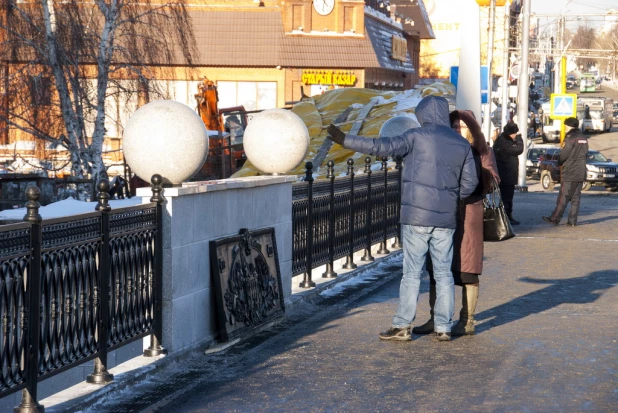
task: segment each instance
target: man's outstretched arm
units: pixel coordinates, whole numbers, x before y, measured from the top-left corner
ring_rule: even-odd
[[[410,131],[400,136],[389,138],[379,138],[375,139],[346,134],[337,127],[331,124],[327,130],[329,135],[327,137],[331,140],[341,145],[347,149],[374,156],[405,156],[411,151],[413,138],[411,140],[409,134],[414,132]]]

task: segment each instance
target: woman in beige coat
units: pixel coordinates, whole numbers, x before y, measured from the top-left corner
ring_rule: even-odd
[[[493,151],[486,142],[480,126],[471,111],[455,111],[450,114],[450,119],[452,128],[466,138],[471,144],[478,174],[481,178],[478,186],[472,195],[461,201],[458,217],[458,225],[455,234],[453,250],[454,251],[452,269],[456,285],[462,286],[462,307],[459,320],[451,331],[452,336],[471,335],[475,333],[474,317],[479,291],[479,276],[482,272],[483,264],[483,196],[493,189],[492,177],[498,184],[500,180]],[[411,330],[416,334],[427,334],[432,333],[434,328],[433,317],[433,307],[436,299],[435,282],[431,276],[430,291],[431,319],[426,323]],[[432,274],[430,262],[427,270]]]

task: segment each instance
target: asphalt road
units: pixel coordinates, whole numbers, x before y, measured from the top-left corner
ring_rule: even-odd
[[[373,290],[364,285],[287,313],[285,322],[223,353],[210,355],[194,354],[119,394],[111,395],[83,412],[470,412],[615,412],[618,405],[618,333],[616,327],[618,308],[618,235],[618,194],[584,194],[578,227],[549,226],[539,218],[552,210],[556,194],[534,193],[516,193],[514,210],[522,225],[516,227],[517,237],[506,242],[485,244],[485,257],[477,315],[477,334],[442,343],[429,336],[415,336],[412,342],[381,342],[377,333],[387,328],[397,304],[402,265],[398,257],[382,265],[369,284],[386,280]],[[416,326],[428,318],[427,279],[423,279]]]

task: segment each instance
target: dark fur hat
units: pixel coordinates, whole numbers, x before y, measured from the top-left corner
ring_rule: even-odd
[[[519,132],[519,129],[516,123],[512,122],[508,122],[504,128],[504,132],[506,135],[510,135],[515,134]]]
[[[579,126],[579,121],[577,118],[573,117],[568,117],[564,122],[565,126],[569,126],[573,128],[578,128]]]
[[[450,112],[449,116],[450,124],[451,126],[455,121],[459,121],[460,119],[459,114],[457,110]]]

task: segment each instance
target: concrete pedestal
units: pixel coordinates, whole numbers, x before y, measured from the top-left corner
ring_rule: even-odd
[[[287,301],[291,294],[292,254],[292,184],[297,178],[292,176],[250,177],[212,181],[183,183],[181,187],[166,188],[163,194],[166,198],[163,228],[163,332],[162,343],[171,353],[204,341],[212,340],[215,336],[215,299],[213,281],[210,270],[209,241],[238,234],[241,228],[255,229],[274,227],[278,249],[284,296]],[[151,195],[150,188],[140,188],[137,192],[147,203]]]

